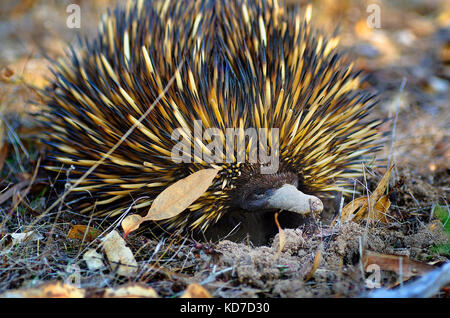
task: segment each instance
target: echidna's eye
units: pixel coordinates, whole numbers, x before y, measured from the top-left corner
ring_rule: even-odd
[[[257,198],[255,199],[261,198],[269,194],[269,193],[274,191],[274,189],[257,189],[252,193],[250,197],[253,198]]]
[[[248,210],[259,209],[265,209],[266,201],[266,199],[270,197],[276,189],[258,189],[249,195],[249,196],[247,200],[248,204],[247,208]]]
[[[253,199],[262,199],[264,196],[264,194],[260,193],[262,194],[257,194],[253,195]]]

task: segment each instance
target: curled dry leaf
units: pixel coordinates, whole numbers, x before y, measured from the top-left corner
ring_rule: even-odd
[[[126,243],[125,242],[118,232],[114,230],[107,235],[102,241],[102,246],[113,271],[117,271],[117,274],[123,276],[127,277],[131,277],[135,275],[137,271],[137,263],[132,252],[130,248],[126,247]]]
[[[355,212],[358,211],[362,207],[367,204],[367,197],[361,197],[353,200],[344,207],[341,212],[341,222],[348,220],[352,220],[355,216]]]
[[[146,286],[141,284],[131,283],[133,284],[128,284],[114,288],[107,288],[103,296],[105,298],[157,298],[159,297],[156,291],[151,287]]]
[[[211,298],[211,296],[209,292],[202,286],[200,284],[194,283],[188,286],[186,290],[182,295],[181,298]]]
[[[124,236],[125,240],[129,233],[133,232],[134,231],[139,228],[140,224],[143,222],[143,217],[139,215],[135,214],[134,214],[126,216],[123,220],[121,224],[122,228],[123,229],[125,234]]]
[[[373,211],[375,212],[370,215],[370,219],[378,220],[384,223],[388,223],[391,221],[388,214],[388,211],[391,203],[388,196],[383,196],[375,203]]]
[[[353,201],[349,203],[342,209],[341,214],[340,221],[343,222],[350,220],[357,222],[364,219],[377,220],[386,223],[390,222],[388,211],[390,205],[389,196],[384,194],[388,185],[391,173],[394,166],[393,164],[381,179],[373,193],[368,198],[367,196],[354,199]],[[334,225],[337,219],[333,220]]]
[[[0,298],[84,298],[85,294],[85,290],[81,289],[69,284],[65,284],[61,282],[50,282],[34,288],[13,290],[0,294]]]
[[[202,195],[206,192],[219,170],[215,169],[202,169],[176,182],[168,187],[157,196],[153,202],[148,213],[144,218],[138,215],[128,215],[122,222],[122,227],[125,233],[125,237],[131,232],[137,229],[143,221],[155,221],[168,219],[176,216],[185,210]]]
[[[76,239],[83,240],[83,239],[89,242],[91,242],[97,238],[101,233],[98,229],[84,225],[74,225],[70,230],[67,236],[68,239]]]

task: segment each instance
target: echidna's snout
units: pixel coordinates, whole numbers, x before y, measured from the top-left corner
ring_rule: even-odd
[[[299,175],[291,172],[278,172],[280,173],[263,175],[265,174],[244,173],[241,177],[238,187],[235,189],[233,198],[236,206],[248,211],[262,211],[273,210],[271,211],[281,210],[288,211],[300,214],[319,213],[323,210],[323,204],[321,200],[313,195],[309,195],[301,191],[303,183]]]
[[[254,179],[246,184],[240,196],[240,207],[246,210],[251,211],[278,210],[288,211],[300,214],[319,213],[323,210],[323,204],[320,199],[312,195],[305,194],[297,188],[297,182],[296,178],[288,182],[279,183],[281,177],[268,177],[275,183],[270,186],[266,183],[265,187],[255,187],[258,181]],[[280,175],[284,177],[287,175]]]
[[[294,185],[286,184],[277,189],[272,189],[265,192],[257,201],[262,204],[260,208],[268,209],[281,210],[293,212],[301,214],[314,213],[320,213],[323,209],[323,204],[321,200],[314,196],[306,194],[299,190]]]

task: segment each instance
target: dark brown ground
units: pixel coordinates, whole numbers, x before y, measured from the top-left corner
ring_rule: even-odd
[[[342,38],[341,47],[349,51],[358,66],[366,72],[372,89],[379,92],[380,100],[376,115],[394,117],[399,106],[394,144],[389,140],[379,158],[390,158],[397,166],[391,178],[391,186],[401,179],[404,183],[391,194],[392,205],[390,210],[396,221],[389,224],[348,222],[330,229],[328,221],[335,211],[330,206],[326,207],[322,222],[303,229],[286,230],[287,240],[282,253],[278,256],[279,236],[269,246],[257,247],[225,241],[205,246],[198,246],[190,240],[167,239],[159,242],[140,236],[130,236],[127,241],[139,264],[138,274],[131,279],[116,276],[107,264],[103,270],[89,271],[81,257],[88,244],[65,238],[73,224],[89,224],[104,232],[110,223],[66,212],[64,207],[37,219],[57,197],[50,178],[40,173],[36,179],[32,178],[38,159],[45,152],[37,141],[38,132],[28,112],[41,110],[27,102],[35,93],[23,82],[43,87],[45,75],[49,75],[43,53],[56,57],[62,54],[67,41],[74,41],[76,32],[65,27],[67,1],[23,1],[0,3],[0,162],[3,166],[0,171],[0,294],[13,289],[37,286],[44,282],[67,279],[71,275],[66,266],[75,264],[81,277],[81,287],[86,288],[88,297],[102,295],[102,288],[132,281],[144,283],[154,288],[159,295],[165,297],[179,296],[191,282],[201,283],[215,297],[356,297],[370,291],[364,281],[369,275],[363,271],[360,252],[368,250],[380,253],[406,256],[413,260],[438,266],[450,258],[448,232],[432,213],[437,207],[448,214],[449,164],[450,5],[445,1],[377,1],[381,9],[381,29],[367,28],[367,3],[363,1],[314,1],[313,14],[318,25],[330,31],[339,20]],[[99,15],[111,1],[79,1],[82,9],[82,35],[94,32]],[[11,247],[6,234],[34,229],[44,237],[39,241]],[[400,277],[392,271],[382,271],[382,286],[392,288]],[[367,187],[373,192],[384,171],[367,171]],[[319,249],[322,257],[317,270],[310,271]],[[393,129],[393,120],[383,126],[386,131]],[[441,292],[440,297],[448,296],[448,289]],[[90,247],[98,247],[98,241],[94,241]],[[402,91],[401,84],[404,79],[407,83]],[[364,192],[365,183],[357,187]]]

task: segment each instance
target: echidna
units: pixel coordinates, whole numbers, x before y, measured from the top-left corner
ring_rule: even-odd
[[[361,76],[337,51],[338,38],[315,30],[310,24],[310,8],[301,16],[298,8],[288,10],[276,0],[176,0],[154,1],[138,0],[103,16],[96,39],[82,41],[80,49],[74,49],[68,58],[55,64],[55,80],[45,92],[44,100],[49,109],[43,116],[46,134],[45,141],[49,146],[54,164],[46,167],[67,176],[72,184],[118,142],[156,100],[162,94],[155,107],[118,148],[73,191],[68,205],[78,211],[95,215],[119,215],[130,209],[144,215],[155,197],[168,186],[198,170],[213,167],[220,170],[209,189],[183,213],[160,224],[168,231],[176,230],[206,234],[225,235],[236,226],[234,239],[242,239],[247,233],[255,243],[263,243],[274,231],[274,212],[282,210],[306,213],[296,208],[296,199],[305,193],[324,196],[335,191],[350,192],[355,179],[362,175],[361,162],[366,161],[380,147],[378,127],[382,121],[365,119],[376,102],[373,94],[361,89]],[[196,123],[216,130],[215,142],[225,143],[227,128],[238,128],[245,132],[250,128],[278,129],[277,169],[271,173],[262,173],[262,160],[251,161],[250,146],[262,142],[268,149],[276,143],[270,133],[257,142],[248,134],[244,150],[225,161],[225,153],[215,153],[223,162],[210,161],[193,150],[183,162],[174,162],[171,152],[180,141],[173,138],[173,132],[180,128],[194,133]],[[186,138],[190,147],[204,150],[213,137],[197,140],[191,135]],[[315,211],[322,210],[318,201]]]

